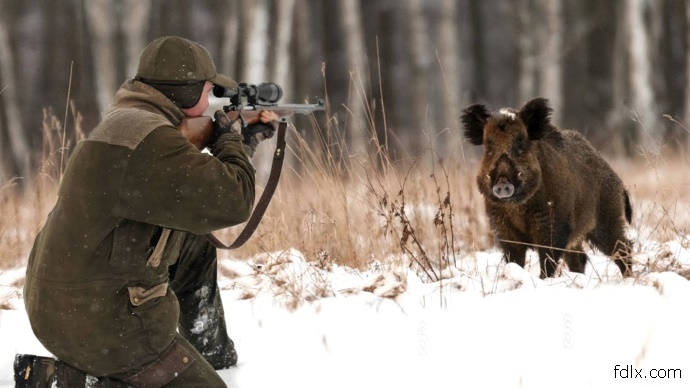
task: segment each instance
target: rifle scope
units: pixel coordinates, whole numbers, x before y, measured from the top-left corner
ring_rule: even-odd
[[[282,97],[282,89],[278,84],[270,82],[265,82],[257,85],[243,83],[239,83],[237,87],[233,88],[226,88],[214,84],[213,89],[213,95],[218,98],[222,98],[225,97],[230,98],[233,104],[238,104],[241,98],[246,98],[248,103],[253,104],[270,104],[277,103]]]

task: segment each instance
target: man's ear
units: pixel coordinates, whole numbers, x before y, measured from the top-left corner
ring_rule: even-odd
[[[483,138],[484,126],[490,115],[485,106],[480,104],[473,104],[463,110],[463,113],[460,119],[464,127],[464,137],[469,140],[472,145],[483,145]]]
[[[548,104],[548,100],[540,97],[528,101],[521,109],[519,113],[520,118],[526,127],[530,140],[536,140],[540,139],[548,132],[552,129],[550,117],[553,110]]]

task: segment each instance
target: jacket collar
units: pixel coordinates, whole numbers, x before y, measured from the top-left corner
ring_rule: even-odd
[[[175,105],[172,101],[154,88],[140,81],[134,80],[129,80],[124,83],[115,95],[109,112],[120,109],[130,108],[139,109],[153,113],[160,114],[168,120],[175,126],[179,124],[185,116],[181,109]]]

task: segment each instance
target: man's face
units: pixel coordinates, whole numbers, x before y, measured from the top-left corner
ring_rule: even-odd
[[[202,115],[209,106],[209,100],[208,98],[213,86],[211,82],[206,81],[200,98],[196,105],[190,108],[181,110],[187,117],[198,117]]]

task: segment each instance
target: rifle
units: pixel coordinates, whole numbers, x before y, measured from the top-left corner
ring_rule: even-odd
[[[282,88],[274,83],[262,83],[258,85],[249,85],[241,82],[237,88],[228,89],[214,84],[213,95],[219,98],[230,97],[230,104],[222,107],[231,121],[238,119],[251,123],[256,120],[261,110],[274,111],[282,123],[295,114],[308,115],[316,111],[324,111],[326,107],[322,99],[313,104],[278,104],[277,102],[282,96]],[[191,143],[201,150],[208,146],[213,134],[213,121],[211,117],[203,116],[199,117],[185,117],[177,127]]]
[[[227,245],[223,243],[210,233],[205,236],[217,249],[235,249],[243,245],[251,236],[257,227],[270,201],[277,186],[281,173],[286,143],[285,138],[288,118],[295,114],[310,114],[316,111],[325,111],[325,103],[320,99],[314,104],[280,104],[276,103],[282,98],[282,88],[274,83],[262,83],[258,85],[250,85],[246,83],[239,83],[236,88],[225,88],[214,84],[213,95],[219,98],[228,97],[231,103],[222,107],[231,120],[240,119],[246,122],[252,122],[257,118],[261,110],[267,110],[275,112],[279,117],[279,125],[277,131],[277,143],[269,176],[263,192],[244,228],[232,244]],[[201,150],[207,147],[213,134],[213,121],[211,117],[203,116],[202,117],[188,118],[183,119],[178,128],[189,141]]]

